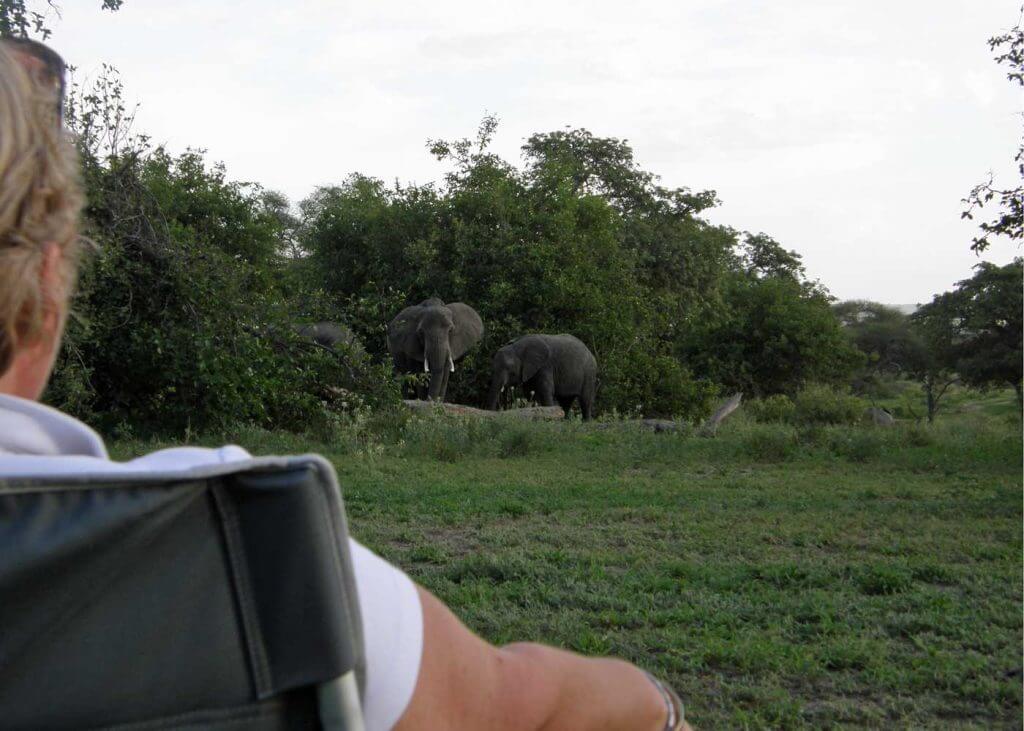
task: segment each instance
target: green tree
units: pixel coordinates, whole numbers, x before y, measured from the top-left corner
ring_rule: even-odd
[[[764,233],[752,234],[747,233],[739,247],[739,265],[748,276],[759,278],[779,278],[788,279],[804,284],[812,290],[815,285],[805,280],[805,270],[800,255],[791,250],[787,250],[770,236]]]
[[[938,295],[913,316],[913,320],[925,337],[934,358],[933,370],[956,374],[966,384],[980,388],[1010,386],[1014,389],[1020,406],[1022,393],[1022,363],[1024,352],[1022,348],[1024,269],[1021,258],[1003,267],[984,262],[976,266],[975,276],[957,283],[955,290]]]
[[[87,193],[86,232],[98,246],[84,270],[61,357],[47,400],[108,430],[124,427],[143,433],[179,434],[186,429],[224,428],[241,422],[297,430],[329,426],[353,408],[397,400],[389,373],[352,347],[334,353],[312,347],[292,333],[292,325],[300,319],[336,319],[337,312],[314,293],[298,301],[281,282],[287,259],[280,254],[285,225],[278,202],[257,186],[229,181],[223,166],[207,164],[201,152],[192,150],[174,156],[133,133],[117,75],[109,72],[88,89],[77,89],[70,97],[69,123],[77,133]]]
[[[687,348],[686,359],[693,364],[696,373],[728,388],[758,397],[781,393],[793,394],[809,382],[842,383],[864,360],[844,335],[832,310],[826,292],[790,276],[753,276],[745,272],[736,272],[728,278],[722,311],[694,331]]]
[[[614,187],[595,174],[586,180],[579,170],[580,162],[562,148],[543,145],[526,150],[526,168],[521,171],[489,151],[497,120],[487,117],[474,138],[427,142],[432,154],[450,167],[440,186],[394,186],[356,175],[338,187],[321,189],[299,206],[307,220],[301,242],[327,290],[337,297],[377,354],[384,355],[384,325],[403,305],[433,296],[470,303],[481,313],[487,326],[484,342],[468,355],[450,389],[451,398],[476,403],[486,392],[492,353],[510,340],[529,332],[572,332],[594,350],[601,367],[601,402],[606,408],[653,413],[694,414],[706,408],[707,387],[692,385],[692,377],[674,357],[671,341],[658,326],[665,314],[651,299],[637,251],[626,243],[631,217],[621,209],[626,183]],[[613,181],[646,179],[639,171],[622,170],[594,154],[587,160]],[[631,155],[627,148],[598,140],[580,132],[594,147]],[[680,230],[665,226],[658,233],[675,233]],[[698,226],[692,226],[691,238],[699,236]]]
[[[1020,184],[1024,176],[1024,142],[1022,140],[1014,157],[1014,162],[1018,172],[1017,185],[1003,188],[996,186],[991,172],[987,180],[974,187],[963,202],[968,205],[961,218],[974,219],[975,213],[996,199],[999,210],[995,218],[979,223],[981,234],[973,238],[971,249],[979,254],[989,247],[993,237],[1004,236],[1012,241],[1020,242],[1024,236],[1024,185]],[[1018,86],[1024,86],[1024,30],[1019,19],[1017,25],[1006,33],[992,37],[988,42],[990,49],[996,53],[995,62],[1008,66],[1007,79]],[[1020,15],[1024,18],[1024,5]]]
[[[941,407],[942,398],[948,393],[949,388],[960,381],[955,369],[955,347],[957,343],[956,323],[959,317],[959,299],[951,292],[935,296],[931,302],[918,309],[911,317],[913,329],[925,344],[924,355],[910,374],[920,382],[925,396],[927,421],[933,422]]]
[[[864,366],[855,376],[853,385],[856,392],[867,395],[878,395],[885,392],[885,385],[898,378],[911,378],[921,371],[928,358],[927,347],[920,334],[915,331],[908,316],[896,308],[865,300],[851,300],[835,304],[833,310],[842,325],[843,330],[865,358]]]
[[[0,36],[13,36],[28,37],[34,34],[45,41],[53,33],[47,25],[49,12],[59,15],[61,6],[54,0],[46,0],[45,4],[33,3],[28,3],[24,0],[0,0]],[[101,0],[101,9],[116,11],[122,6],[124,0]]]
[[[1020,257],[1002,267],[988,263],[979,264],[973,277],[958,284],[958,294],[961,301],[961,318],[957,323],[962,338],[956,350],[956,369],[966,384],[981,388],[1009,386],[1014,389],[1020,406],[1022,397],[1022,363],[1024,356],[1021,337],[1024,330],[1022,292],[1024,288],[1024,268]]]

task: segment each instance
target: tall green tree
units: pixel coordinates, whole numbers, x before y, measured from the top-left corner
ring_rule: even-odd
[[[911,317],[914,327],[924,340],[929,352],[928,361],[918,374],[924,387],[929,406],[929,420],[933,418],[945,386],[957,380],[978,388],[1012,387],[1017,395],[1018,405],[1022,405],[1022,364],[1024,353],[1022,348],[1024,269],[1021,258],[1017,258],[1009,264],[1000,266],[985,262],[975,266],[975,276],[957,283],[955,290],[937,295]]]
[[[488,150],[497,120],[485,118],[475,137],[451,141],[431,140],[429,150],[450,169],[439,186],[400,187],[355,175],[339,187],[321,189],[300,205],[308,220],[301,241],[327,290],[339,299],[374,351],[383,357],[383,326],[403,306],[432,296],[469,303],[481,313],[487,326],[484,341],[468,355],[450,389],[451,398],[476,403],[486,391],[492,353],[512,339],[529,332],[574,333],[594,351],[601,365],[601,401],[608,409],[687,415],[705,410],[709,388],[698,386],[673,353],[672,342],[660,325],[666,315],[651,294],[638,251],[628,244],[634,207],[622,203],[650,194],[641,187],[650,177],[630,165],[631,151],[619,144],[598,139],[583,131],[568,137],[588,141],[583,147],[539,144],[526,150],[526,169],[518,169]],[[679,246],[686,247],[702,234],[696,224]],[[690,283],[679,281],[665,284],[692,295]],[[679,231],[665,225],[656,234],[668,237]],[[596,172],[584,175],[580,167],[592,166]],[[598,154],[610,149],[608,160]]]
[[[756,396],[795,392],[809,382],[842,383],[862,362],[862,357],[841,331],[840,324],[830,306],[832,298],[818,282],[807,279],[801,257],[796,252],[788,250],[768,235],[747,233],[733,249],[729,271],[722,278],[723,297],[693,328],[685,343],[684,358],[693,365],[696,373],[733,390]]]
[[[956,362],[955,351],[958,343],[957,324],[960,310],[958,296],[949,292],[934,296],[932,301],[919,309],[912,315],[911,320],[914,331],[925,344],[924,356],[910,373],[921,385],[925,399],[927,420],[932,423],[940,410],[943,398],[952,386],[961,380],[955,369]]]
[[[339,353],[312,347],[295,335],[291,326],[301,319],[335,319],[329,304],[314,294],[298,299],[282,282],[288,259],[281,250],[286,226],[279,197],[269,196],[259,186],[231,181],[222,165],[210,165],[199,150],[173,155],[133,133],[116,72],[108,71],[87,89],[75,89],[69,100],[68,122],[77,135],[87,196],[84,231],[98,246],[87,259],[57,369],[46,398],[50,402],[107,430],[129,429],[137,433],[179,434],[188,429],[226,428],[243,422],[298,431],[329,426],[355,407],[398,400],[389,373],[351,348]]]
[[[868,394],[882,392],[886,384],[897,378],[911,378],[921,371],[929,356],[926,345],[920,334],[915,331],[908,315],[893,307],[865,300],[851,300],[834,304],[833,310],[840,322],[845,333],[863,355],[865,360],[864,366],[854,377],[854,389],[861,393]]]
[[[793,394],[806,384],[815,382],[843,384],[864,359],[844,335],[832,310],[827,294],[790,277],[782,276],[759,277],[734,272],[728,278],[722,311],[692,332],[685,356],[697,373],[730,389],[759,397],[779,393]]]
[[[949,368],[956,371],[965,384],[981,388],[1010,386],[1015,390],[1019,405],[1021,401],[1022,363],[1024,359],[1021,336],[1024,331],[1022,291],[1024,287],[1024,268],[1020,257],[1003,267],[985,261],[976,266],[974,276],[958,283],[953,291],[939,295],[916,315],[916,319],[930,323],[942,333],[940,356]]]

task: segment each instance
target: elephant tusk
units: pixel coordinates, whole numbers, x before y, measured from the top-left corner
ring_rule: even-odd
[[[429,362],[427,358],[425,356],[424,361],[424,369],[423,367],[424,372],[429,372]]]
[[[455,370],[454,362],[451,356],[449,354],[448,359],[448,363],[450,372],[454,372]]]

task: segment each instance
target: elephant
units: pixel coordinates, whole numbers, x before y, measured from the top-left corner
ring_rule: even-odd
[[[522,385],[529,391],[535,392],[540,403],[545,406],[561,405],[568,419],[573,402],[578,398],[584,421],[592,419],[597,380],[597,361],[584,342],[569,334],[550,335],[533,334],[524,336],[500,349],[494,356],[487,409],[497,410],[500,394],[508,386]]]
[[[350,328],[343,324],[332,322],[318,322],[313,324],[306,324],[293,326],[296,334],[310,339],[321,346],[333,350],[338,344],[343,344],[359,352],[363,352],[363,346]]]
[[[473,308],[463,303],[445,304],[440,298],[430,298],[417,305],[406,307],[389,323],[387,335],[388,347],[397,371],[405,373],[430,372],[429,386],[418,393],[421,398],[425,395],[431,400],[444,401],[451,372],[455,370],[455,364],[483,337],[484,327],[481,318]]]

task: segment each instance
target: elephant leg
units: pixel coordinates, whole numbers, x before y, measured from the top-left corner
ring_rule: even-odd
[[[593,403],[595,394],[593,386],[587,386],[580,395],[580,405],[583,421],[590,421],[593,417]]]
[[[557,405],[554,395],[554,388],[553,377],[550,372],[544,372],[538,377],[537,392],[537,398],[541,405],[548,407]]]
[[[575,397],[573,396],[559,396],[557,399],[560,406],[565,413],[565,418],[569,420],[571,411]]]

